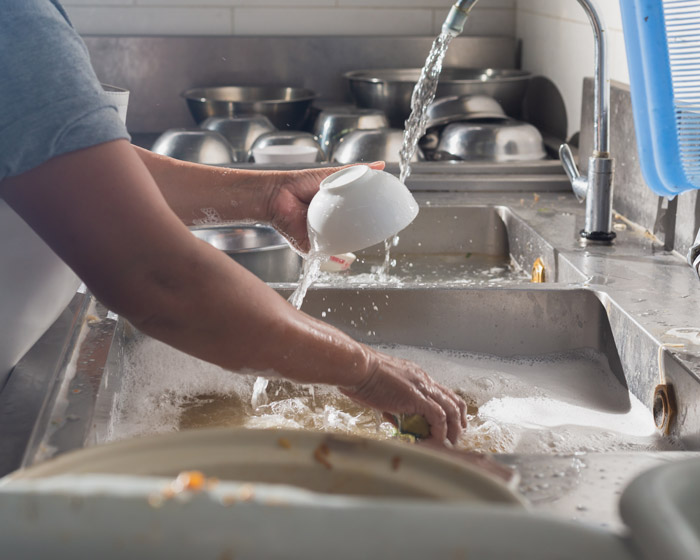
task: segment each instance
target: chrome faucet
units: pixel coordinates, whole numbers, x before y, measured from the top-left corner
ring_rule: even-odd
[[[605,25],[593,0],[577,0],[586,12],[594,32],[595,44],[594,150],[590,158],[587,177],[580,174],[569,146],[565,143],[560,146],[559,155],[574,192],[579,199],[586,199],[586,207],[584,228],[580,233],[582,238],[592,241],[610,243],[615,237],[612,226],[613,161],[610,157],[609,148],[609,123],[610,85],[608,75],[607,52],[607,31]],[[442,32],[456,36],[462,32],[469,13],[478,0],[457,0],[451,9],[442,27]]]

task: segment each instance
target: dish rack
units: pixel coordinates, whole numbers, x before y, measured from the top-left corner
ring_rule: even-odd
[[[700,189],[700,0],[620,0],[630,77],[633,108],[641,168],[647,183],[657,194],[670,197],[692,189]]]

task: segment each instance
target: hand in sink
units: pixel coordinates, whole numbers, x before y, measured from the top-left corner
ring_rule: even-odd
[[[424,417],[430,425],[430,440],[442,443],[446,438],[455,445],[461,433],[467,426],[467,410],[465,402],[452,391],[436,382],[418,366],[412,362],[371,350],[369,374],[359,385],[351,388],[342,388],[341,392],[359,403],[390,413],[400,415],[416,414]]]

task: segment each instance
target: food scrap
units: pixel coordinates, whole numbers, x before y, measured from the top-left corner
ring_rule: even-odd
[[[291,449],[291,444],[289,440],[285,438],[279,438],[278,441],[279,446],[285,449]]]
[[[315,449],[313,455],[314,459],[328,469],[332,469],[332,465],[327,458],[330,453],[330,451],[326,444],[322,443]]]
[[[91,314],[89,314],[85,316],[85,321],[88,325],[92,325],[93,324],[98,323],[101,321],[99,317],[95,315]]]
[[[183,471],[167,486],[162,491],[159,495],[153,495],[149,497],[149,504],[153,507],[159,507],[163,501],[171,499],[186,492],[191,492],[196,493],[206,489],[209,489],[218,484],[218,479],[213,477],[209,478],[199,471]]]
[[[401,461],[401,457],[397,455],[396,455],[392,457],[391,462],[391,467],[393,471],[397,471],[399,468]]]

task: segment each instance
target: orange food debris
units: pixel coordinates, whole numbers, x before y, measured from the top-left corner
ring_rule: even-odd
[[[399,456],[393,456],[391,460],[391,467],[393,471],[397,471],[399,468],[401,461],[401,457]]]
[[[284,438],[279,438],[278,441],[279,446],[285,449],[289,449],[291,448],[291,444],[288,439]]]
[[[320,444],[314,451],[313,455],[314,459],[328,469],[332,469],[332,465],[327,458],[329,456],[330,452],[326,444]]]
[[[253,485],[249,484],[245,484],[240,488],[239,493],[239,497],[241,501],[251,501],[254,497],[254,489]]]
[[[183,492],[189,491],[194,492],[198,492],[202,490],[218,483],[218,479],[212,479],[212,481],[208,481],[204,474],[199,471],[182,471],[171,484],[163,490],[161,494],[164,499],[170,499]]]
[[[183,471],[178,476],[175,482],[176,485],[180,486],[183,490],[198,491],[202,490],[206,479],[204,475],[199,471]]]
[[[238,500],[237,496],[231,495],[226,495],[221,498],[221,501],[222,505],[227,506],[225,507],[231,506],[236,503],[237,499]]]

